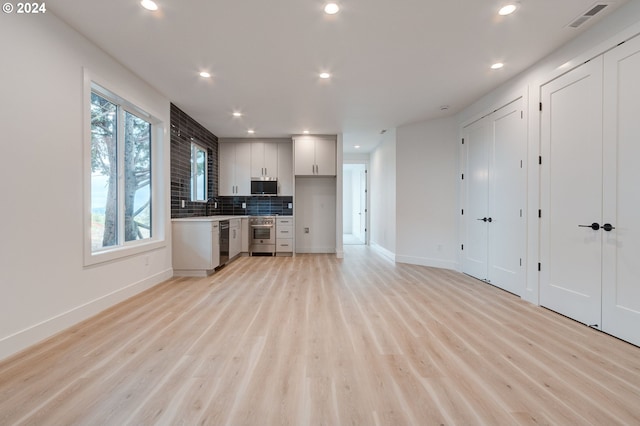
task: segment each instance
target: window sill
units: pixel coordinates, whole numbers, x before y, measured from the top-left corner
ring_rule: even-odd
[[[166,247],[167,245],[165,240],[150,240],[150,241],[129,246],[121,246],[93,253],[85,253],[83,266],[88,267],[98,265],[104,263],[112,262],[117,260]]]

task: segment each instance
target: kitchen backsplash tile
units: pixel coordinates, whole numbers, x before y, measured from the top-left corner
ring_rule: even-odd
[[[218,209],[212,214],[231,215],[293,215],[293,209],[288,207],[293,204],[293,197],[262,197],[258,196],[250,197],[239,197],[218,197]],[[242,207],[244,202],[245,208]]]
[[[170,109],[171,133],[170,141],[171,155],[171,218],[177,218],[206,215],[212,207],[211,202],[208,207],[205,202],[192,202],[190,193],[191,165],[190,161],[191,151],[191,141],[196,142],[207,149],[208,166],[208,197],[213,198],[218,192],[218,138],[172,103]],[[184,199],[185,205],[183,209],[181,205]]]

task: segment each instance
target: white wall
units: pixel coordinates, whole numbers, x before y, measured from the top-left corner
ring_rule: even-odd
[[[390,257],[395,258],[396,246],[396,129],[389,129],[383,136],[380,143],[370,156],[370,186],[369,190],[370,198],[370,243],[386,252]]]
[[[83,268],[83,145],[84,119],[83,68],[113,84],[110,88],[163,121],[165,128],[164,147],[166,153],[157,172],[163,174],[160,217],[155,218],[163,223],[163,232],[169,240],[169,175],[168,152],[169,100],[142,81],[50,13],[36,16],[7,15],[1,16],[0,37],[3,41],[0,86],[0,126],[2,133],[0,148],[0,192],[3,198],[0,228],[0,360],[74,324],[171,276],[171,252],[167,244],[156,250],[109,263]]]
[[[521,95],[528,99],[525,116],[528,120],[527,142],[528,146],[527,173],[527,215],[529,219],[527,227],[527,276],[525,293],[523,299],[538,304],[538,239],[539,233],[537,217],[539,207],[539,169],[538,162],[540,134],[539,136],[540,118],[538,110],[540,99],[540,86],[611,48],[640,32],[640,1],[632,0],[621,7],[576,38],[509,81],[481,98],[458,114],[457,119],[460,127],[488,113]]]
[[[457,268],[457,170],[457,126],[455,118],[451,117],[397,127],[396,141],[397,179],[396,183],[397,227],[396,261],[415,264],[453,269]]]

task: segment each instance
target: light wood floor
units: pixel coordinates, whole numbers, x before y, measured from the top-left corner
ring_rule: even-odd
[[[0,424],[67,425],[183,424],[240,425],[479,425],[548,424],[587,425],[640,424],[640,349],[457,273],[390,262],[364,246],[347,247],[344,261],[329,255],[301,255],[294,258],[243,257],[209,278],[175,278],[0,364]]]

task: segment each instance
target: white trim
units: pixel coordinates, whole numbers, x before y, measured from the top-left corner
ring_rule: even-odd
[[[370,247],[374,249],[380,253],[382,255],[388,258],[394,262],[396,261],[396,257],[395,253],[394,253],[374,242],[370,242]]]
[[[552,71],[535,86],[541,87],[558,78],[588,61],[593,59],[615,48],[620,44],[640,35],[640,22],[627,28],[619,33],[600,43],[590,49],[559,66]]]
[[[82,222],[83,250],[83,266],[87,267],[166,247],[167,243],[165,232],[163,207],[165,198],[165,193],[162,187],[166,181],[161,175],[164,168],[161,159],[165,158],[164,129],[164,122],[156,117],[160,116],[150,114],[136,104],[117,95],[112,89],[118,89],[115,84],[94,75],[87,68],[83,68],[83,174],[81,178],[83,182],[83,205],[84,217]],[[137,116],[142,115],[151,125],[151,167],[152,171],[151,190],[151,211],[152,223],[151,238],[137,241],[124,243],[117,246],[96,252],[92,252],[91,241],[91,180],[87,177],[91,175],[91,94],[95,86],[98,86],[97,93],[109,100],[117,103],[125,110]],[[121,204],[119,199],[119,209]]]
[[[134,283],[55,316],[6,337],[0,340],[0,360],[4,359],[51,336],[77,324],[109,308],[169,279],[174,275],[172,269],[168,269]]]
[[[296,251],[297,254],[335,254],[336,252],[336,248],[334,247],[315,247],[311,248],[297,248]]]
[[[398,263],[403,263],[423,266],[451,270],[458,271],[458,264],[453,261],[440,259],[420,257],[414,256],[396,255],[394,260]]]

